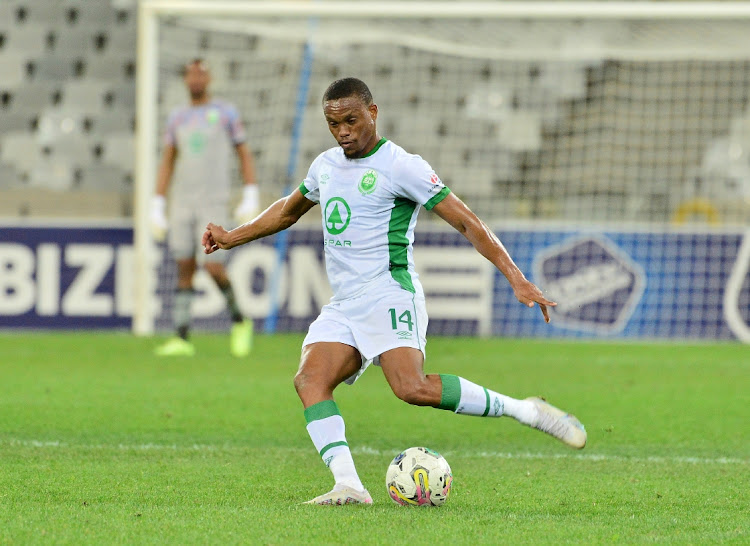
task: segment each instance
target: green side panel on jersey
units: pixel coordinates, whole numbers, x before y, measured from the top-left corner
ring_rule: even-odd
[[[299,187],[299,189],[303,196],[307,194],[310,190],[305,186],[304,182],[302,182]]]
[[[363,156],[361,157],[364,158],[369,157],[376,153],[380,148],[388,140],[385,138],[381,138],[372,150]]]
[[[341,414],[334,400],[326,400],[310,406],[304,410],[304,415],[307,423],[327,418],[328,417]]]
[[[415,293],[415,289],[408,268],[408,248],[409,242],[406,236],[412,216],[417,205],[413,201],[403,198],[396,198],[391,213],[388,235],[390,271],[392,276],[404,290]]]
[[[440,402],[439,409],[449,410],[455,412],[459,405],[461,394],[461,387],[459,378],[457,376],[449,374],[440,374],[442,386],[441,400]]]
[[[447,187],[444,187],[439,193],[435,195],[423,205],[426,210],[430,210],[448,196],[451,190]]]

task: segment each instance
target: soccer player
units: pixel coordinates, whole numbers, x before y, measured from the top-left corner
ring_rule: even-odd
[[[556,305],[522,274],[496,236],[456,195],[450,192],[427,162],[379,136],[376,127],[378,109],[365,82],[350,77],[332,82],[323,95],[323,110],[329,129],[339,145],[317,156],[300,187],[272,205],[253,220],[230,231],[210,222],[202,239],[206,254],[235,247],[290,227],[316,204],[321,204],[327,274],[335,295],[312,324],[303,343],[301,361],[294,383],[303,405],[309,436],[336,480],[333,490],[308,502],[312,504],[370,504],[373,500],[358,477],[345,436],[344,421],[333,398],[334,389],[343,382],[352,384],[371,362],[379,365],[395,395],[407,403],[485,417],[509,416],[528,426],[544,431],[574,448],[584,448],[587,436],[579,420],[537,398],[517,400],[450,374],[423,374],[427,320],[424,295],[415,271],[412,256],[413,233],[420,207],[434,212],[463,235],[507,277],[519,302],[531,308],[538,303],[545,320],[549,322],[548,307]]]
[[[236,151],[244,184],[243,199],[235,213],[241,222],[249,220],[258,212],[258,190],[255,181],[254,162],[246,142],[246,135],[237,109],[230,103],[212,98],[208,91],[210,76],[207,66],[201,59],[194,59],[184,67],[183,79],[190,96],[190,104],[171,111],[167,126],[162,160],[158,171],[156,193],[153,200],[151,214],[152,228],[157,239],[163,239],[168,230],[170,250],[176,261],[178,275],[173,317],[177,335],[155,349],[156,354],[162,356],[191,356],[196,352],[193,344],[189,341],[190,311],[193,294],[193,278],[198,264],[196,256],[200,247],[196,245],[196,233],[201,234],[208,219],[220,218],[223,223],[228,220],[230,192],[229,158],[231,147]],[[230,352],[239,358],[250,353],[254,324],[240,313],[221,255],[207,256],[203,265],[224,295],[233,322],[230,340]],[[166,215],[166,196],[170,192],[169,221]]]

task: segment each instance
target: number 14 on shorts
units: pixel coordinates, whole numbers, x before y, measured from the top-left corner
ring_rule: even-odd
[[[411,339],[413,335],[413,322],[412,315],[410,310],[405,310],[400,315],[394,307],[388,310],[390,316],[392,329],[395,331],[399,339]]]

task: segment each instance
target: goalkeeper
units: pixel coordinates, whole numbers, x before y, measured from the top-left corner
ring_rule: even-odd
[[[474,247],[505,275],[520,302],[529,307],[539,304],[545,320],[549,322],[548,307],[556,305],[522,274],[496,236],[463,202],[446,188],[431,167],[421,158],[380,137],[375,129],[378,110],[366,85],[360,80],[349,78],[333,82],[324,93],[323,108],[328,127],[339,145],[319,155],[310,168],[307,176],[297,190],[276,202],[251,222],[230,231],[209,223],[202,239],[207,254],[228,249],[288,228],[317,203],[321,206],[327,273],[335,296],[311,325],[303,344],[301,360],[294,384],[303,404],[308,433],[335,480],[334,490],[308,501],[313,504],[369,504],[373,501],[358,477],[346,439],[344,422],[333,399],[334,389],[343,382],[353,383],[370,363],[378,364],[395,395],[408,403],[486,417],[506,416],[549,434],[574,448],[584,448],[587,436],[579,420],[537,398],[519,400],[487,389],[455,375],[423,373],[427,319],[424,294],[412,261],[413,232],[420,207],[434,212],[468,239]]]
[[[258,190],[255,182],[254,163],[246,142],[246,135],[237,109],[232,104],[210,97],[208,90],[211,76],[202,59],[194,59],[184,67],[183,78],[190,97],[190,104],[173,110],[168,119],[162,160],[158,172],[156,192],[152,205],[151,220],[155,238],[162,240],[168,232],[168,244],[177,266],[177,289],[173,310],[173,320],[177,335],[155,349],[156,354],[162,356],[191,356],[196,351],[189,339],[194,274],[198,265],[196,256],[199,249],[195,243],[196,234],[201,234],[208,219],[221,218],[222,223],[228,221],[230,186],[229,158],[232,147],[237,154],[244,183],[242,202],[234,213],[240,223],[250,220],[258,211]],[[253,324],[240,313],[221,255],[205,256],[203,265],[225,297],[232,321],[230,348],[232,355],[240,357],[249,354],[252,342]],[[169,196],[169,221],[166,214],[168,192]]]

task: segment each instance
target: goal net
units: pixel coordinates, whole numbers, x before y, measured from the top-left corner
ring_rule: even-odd
[[[424,157],[457,195],[498,231],[519,227],[537,232],[543,224],[553,235],[534,235],[541,245],[558,243],[558,232],[666,231],[677,225],[690,232],[739,231],[750,217],[750,55],[749,10],[743,5],[709,9],[701,3],[639,9],[616,3],[439,3],[303,2],[193,2],[145,1],[141,14],[140,121],[139,201],[142,213],[153,179],[154,158],[169,109],[186,101],[179,70],[192,57],[205,58],[213,74],[213,94],[235,102],[246,125],[265,204],[300,182],[313,158],[334,144],[323,119],[320,96],[330,81],[353,75],[367,82],[379,107],[379,134]],[[680,267],[695,254],[709,257],[716,251],[701,237],[691,249],[665,244],[650,260],[665,262],[680,254]],[[159,278],[162,303],[156,326],[169,324],[169,272]],[[253,275],[256,295],[275,282],[273,265]],[[746,279],[736,289],[741,318],[750,304]],[[429,244],[432,215],[424,214],[419,229]],[[721,264],[727,278],[735,264],[736,248]],[[279,306],[272,298],[256,317]],[[214,310],[207,325],[222,325]],[[522,259],[531,269],[540,259]],[[506,332],[493,323],[486,331]],[[577,254],[575,260],[597,259]],[[446,238],[439,229],[433,239]]]

